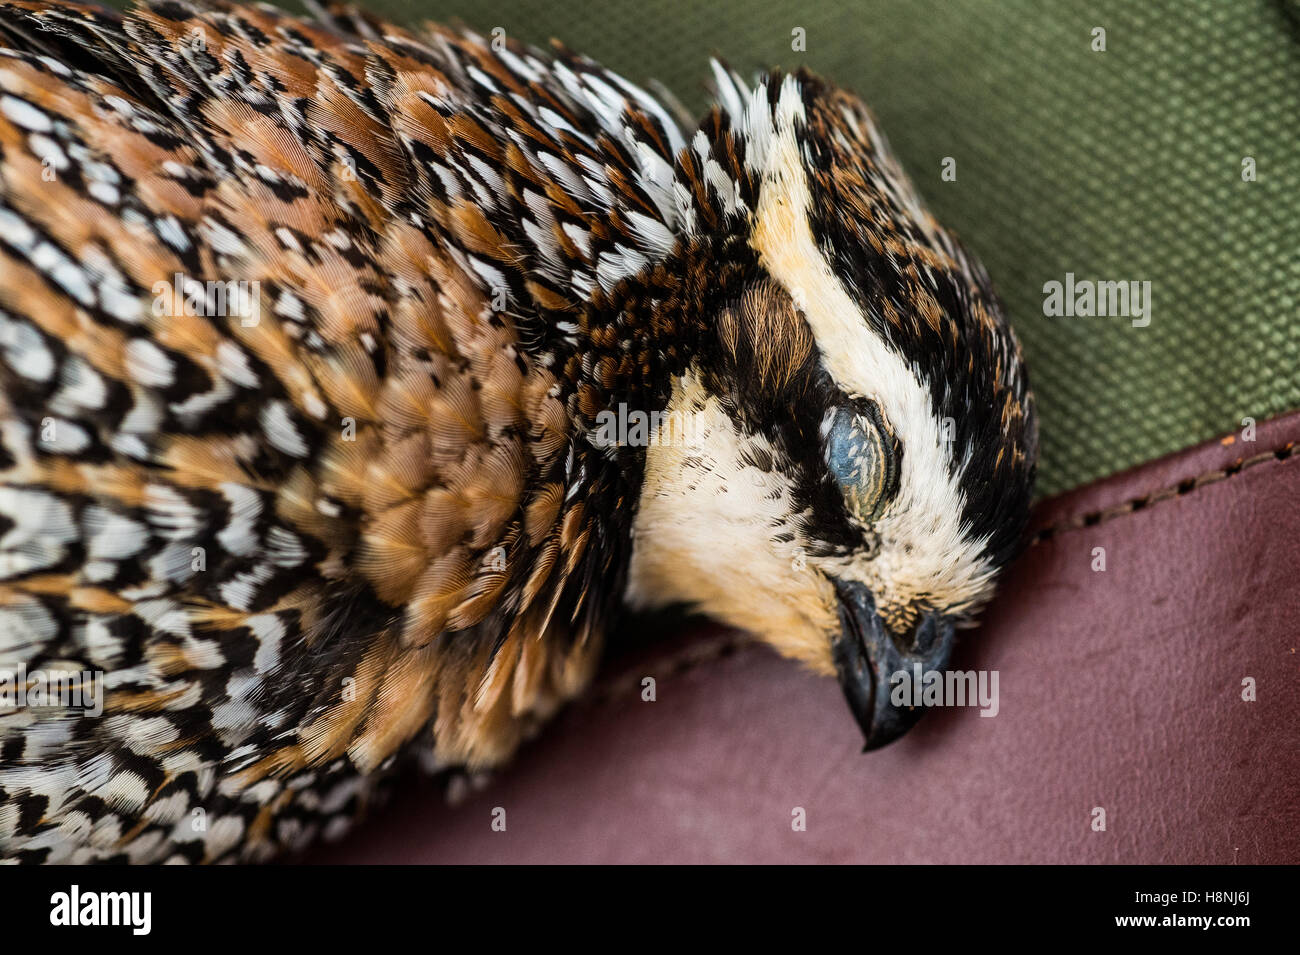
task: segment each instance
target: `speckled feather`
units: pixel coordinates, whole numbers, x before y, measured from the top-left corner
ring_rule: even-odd
[[[656,98],[582,57],[434,26],[413,32],[333,6],[308,22],[268,8],[166,0],[120,14],[62,3],[0,2],[0,664],[105,673],[104,713],[97,717],[49,706],[0,710],[0,856],[21,861],[259,861],[347,826],[393,767],[415,759],[430,767],[493,767],[590,679],[623,595],[644,450],[585,441],[598,413],[615,405],[660,409],[693,355],[708,350],[790,422],[815,346],[792,306],[753,291],[758,259],[744,229],[761,187],[736,125],[751,93],[719,67],[719,105],[687,136]],[[968,523],[1006,560],[1033,469],[1032,407],[1016,351],[981,273],[927,215],[878,147],[869,116],[831,98],[811,113],[833,147],[813,212],[829,237],[868,222],[868,244],[888,252],[861,270],[865,281],[890,282],[893,307],[872,315],[905,355],[917,322],[958,297],[964,324],[933,321],[927,359],[962,381],[935,391],[939,408],[967,399],[993,411],[960,424],[958,440],[989,459],[968,497]],[[993,376],[960,375],[965,356],[996,366]],[[779,75],[752,93],[777,100]]]
[[[620,571],[620,533],[601,524],[628,490],[586,473],[569,440],[584,399],[572,334],[580,299],[611,288],[671,242],[663,214],[673,199],[637,188],[643,163],[668,167],[681,138],[666,116],[628,109],[629,88],[568,53],[546,61],[515,45],[494,55],[478,38],[440,29],[421,37],[357,18],[310,25],[271,10],[164,3],[125,16],[64,5],[8,3],[0,11],[0,146],[0,435],[0,657],[29,667],[106,671],[105,715],[98,718],[32,708],[0,716],[0,846],[7,856],[55,861],[259,858],[311,839],[323,820],[366,799],[366,777],[414,743],[433,764],[491,766],[590,676]],[[259,282],[258,318],[156,314],[154,287],[179,274],[188,281]],[[645,360],[613,349],[611,363]]]

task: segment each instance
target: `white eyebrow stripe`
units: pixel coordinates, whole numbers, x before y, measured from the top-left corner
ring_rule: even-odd
[[[797,91],[784,89],[777,109],[772,137],[764,151],[766,164],[751,243],[767,271],[791,294],[813,333],[824,366],[842,391],[875,399],[903,445],[899,493],[874,526],[883,539],[912,544],[912,553],[905,555],[882,549],[872,574],[924,593],[934,592],[953,608],[979,603],[985,597],[995,572],[983,554],[989,538],[968,539],[962,524],[964,497],[957,476],[951,473],[931,395],[899,353],[874,332],[816,244],[809,223],[810,193],[794,128],[803,111],[784,102]]]

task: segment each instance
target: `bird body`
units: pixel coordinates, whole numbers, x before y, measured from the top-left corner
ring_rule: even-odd
[[[434,26],[419,33],[336,8],[308,21],[264,8],[165,0],[121,14],[66,3],[0,3],[0,669],[102,677],[102,713],[58,705],[0,708],[0,855],[26,862],[262,860],[345,826],[394,766],[492,768],[590,679],[623,606],[683,602],[750,629],[816,670],[849,678],[831,635],[866,600],[891,632],[976,612],[1019,537],[1034,464],[1033,412],[1018,353],[982,271],[923,210],[859,102],[805,74],[765,77],[753,89],[718,67],[719,105],[689,135],[655,97],[580,56]],[[690,424],[679,441],[595,440],[601,416],[633,412]],[[871,278],[859,289],[837,270]]]

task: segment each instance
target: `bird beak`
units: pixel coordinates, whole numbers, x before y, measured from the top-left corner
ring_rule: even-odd
[[[891,678],[901,672],[914,680],[918,663],[921,673],[946,670],[955,640],[955,629],[951,620],[932,614],[923,617],[906,646],[888,630],[879,616],[871,592],[860,582],[835,580],[841,628],[832,648],[841,685],[854,715],[865,736],[864,752],[882,747],[905,733],[924,713],[922,706],[894,706],[891,700]],[[920,687],[914,686],[915,693],[919,695]]]

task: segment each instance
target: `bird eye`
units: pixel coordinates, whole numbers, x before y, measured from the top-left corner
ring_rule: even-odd
[[[848,406],[839,406],[829,412],[823,425],[826,459],[832,476],[840,488],[850,512],[863,523],[871,523],[878,517],[896,490],[901,449],[884,424],[875,403],[863,400]]]

